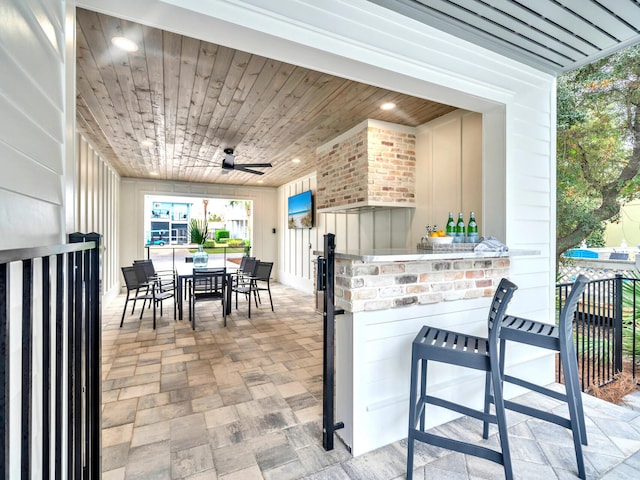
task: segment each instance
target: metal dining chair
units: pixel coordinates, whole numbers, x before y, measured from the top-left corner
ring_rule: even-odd
[[[128,302],[133,300],[135,308],[135,301],[142,300],[144,301],[140,314],[140,319],[142,319],[147,299],[153,308],[153,329],[156,329],[156,313],[157,305],[160,304],[160,315],[163,316],[163,301],[174,296],[173,290],[167,291],[160,291],[156,284],[147,282],[145,277],[141,278],[139,270],[137,273],[135,265],[121,268],[125,282],[126,290],[126,297],[120,325],[122,328],[127,307]],[[174,321],[176,317],[176,306],[174,301]],[[135,292],[132,296],[131,292]]]
[[[584,480],[586,475],[582,446],[587,444],[587,437],[576,356],[573,340],[573,320],[580,300],[588,282],[588,278],[580,274],[575,281],[560,313],[558,325],[535,321],[513,316],[505,316],[500,334],[500,370],[503,381],[528,389],[566,403],[569,411],[569,418],[510,400],[504,402],[505,408],[571,429],[572,433],[579,477]],[[506,341],[534,346],[558,352],[565,381],[565,393],[560,392],[505,373]],[[485,396],[485,412],[489,411],[492,400],[491,396]],[[483,431],[484,439],[488,437],[488,424],[485,423]],[[487,377],[487,385],[491,380]]]
[[[238,270],[232,277],[232,283],[231,288],[235,295],[235,306],[238,310],[238,293],[242,293],[246,297],[250,299],[249,294],[251,283],[251,279],[253,276],[259,262],[255,257],[250,257],[245,260],[242,270]]]
[[[241,263],[236,271],[231,273],[231,279],[234,284],[238,284],[238,281],[243,277],[248,276],[252,274],[256,264],[258,260],[254,257],[246,256],[241,257]]]
[[[227,325],[227,287],[228,289],[226,268],[193,268],[193,278],[189,290],[189,315],[193,330],[195,330],[196,324],[196,316],[195,311],[196,307],[196,303],[203,301],[220,301],[222,305],[224,327]]]
[[[152,260],[150,259],[143,259],[141,260],[134,260],[133,265],[134,267],[138,266],[142,266],[148,282],[156,282],[161,292],[168,291],[176,289],[176,274],[174,270],[156,270]]]
[[[413,480],[414,441],[418,441],[486,459],[503,465],[507,480],[511,480],[513,476],[502,391],[498,350],[499,335],[506,308],[517,288],[515,284],[506,279],[502,279],[496,290],[490,308],[488,317],[489,337],[479,337],[427,326],[423,327],[412,343],[410,397],[407,466],[407,480]],[[495,408],[495,414],[477,410],[428,393],[428,362],[436,362],[484,371],[490,376]],[[428,404],[433,405],[475,418],[481,421],[497,424],[500,439],[501,451],[424,431]]]
[[[274,311],[272,297],[270,287],[270,279],[273,266],[273,262],[259,262],[254,272],[253,279],[253,285],[252,289],[254,293],[254,297],[257,297],[259,303],[261,304],[260,291],[264,291],[268,292],[270,302],[271,310]]]
[[[267,291],[269,295],[271,310],[274,311],[273,303],[270,288],[270,277],[273,265],[273,262],[263,262],[257,261],[255,264],[251,274],[239,277],[238,283],[233,285],[232,290],[235,294],[236,310],[238,307],[238,294],[242,294],[248,299],[248,318],[251,318],[251,296],[253,295],[256,308],[261,300],[259,294],[260,291]]]

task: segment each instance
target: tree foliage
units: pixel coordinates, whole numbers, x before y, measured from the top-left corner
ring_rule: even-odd
[[[618,216],[621,204],[631,199],[640,198],[639,186],[640,154],[640,46],[634,46],[559,77],[557,89],[557,258],[568,249],[577,245],[594,231],[601,230],[605,221],[612,220]]]

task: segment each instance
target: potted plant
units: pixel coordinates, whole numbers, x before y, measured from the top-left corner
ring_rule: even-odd
[[[198,245],[198,251],[192,254],[193,260],[194,268],[199,268],[206,267],[208,263],[208,253],[204,251],[204,243],[206,242],[208,235],[208,228],[206,222],[200,221],[196,219],[191,219],[189,230],[190,234],[191,242]]]

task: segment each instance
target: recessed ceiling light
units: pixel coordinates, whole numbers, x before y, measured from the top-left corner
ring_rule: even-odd
[[[141,146],[148,147],[150,147],[155,143],[151,140],[149,140],[147,139],[140,142]]]
[[[379,107],[383,110],[390,110],[395,108],[396,106],[396,104],[392,102],[387,102],[385,103],[384,103]]]
[[[262,180],[258,180],[257,183],[264,183],[264,181]]]
[[[152,176],[157,176],[160,174],[157,172],[150,172],[149,174]]]
[[[118,36],[112,38],[112,44],[118,48],[127,52],[134,52],[138,50],[138,45],[133,41],[124,37]]]
[[[300,163],[300,159],[299,158],[295,158],[291,160],[293,161],[291,162],[296,163]]]

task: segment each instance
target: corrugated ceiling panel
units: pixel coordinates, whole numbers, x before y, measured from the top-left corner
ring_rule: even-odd
[[[368,0],[374,3],[471,42],[544,71],[556,74],[573,69],[627,46],[640,42],[640,3],[629,0]]]
[[[508,28],[504,26],[504,15],[499,22],[494,21],[490,21],[480,16],[474,11],[455,5],[451,2],[440,0],[430,0],[428,7],[432,14],[444,17],[446,21],[459,23],[461,27],[480,35],[485,35],[497,42],[504,42],[504,43],[534,54],[559,66],[563,65],[567,60],[571,61],[575,58],[566,57],[548,49],[545,45],[531,41],[528,37],[530,30],[526,30],[523,34],[519,35]]]
[[[623,21],[630,25],[636,32],[640,31],[640,11],[636,2],[632,0],[600,0],[599,3],[606,8],[619,17],[621,21]]]
[[[585,21],[571,11],[549,0],[540,0],[527,3],[529,10],[538,14],[545,20],[574,33],[601,48],[603,48],[611,42],[611,37],[590,23]],[[479,5],[485,3],[481,0],[473,0],[474,7],[470,7],[475,10]],[[438,0],[438,3],[449,3],[449,1],[442,0]],[[589,0],[580,0],[581,3],[588,4]],[[464,4],[471,5],[467,0]],[[463,3],[459,0],[454,3]],[[431,0],[427,0],[427,3],[431,3]],[[526,30],[531,27],[525,27]]]
[[[565,8],[573,12],[579,16],[617,40],[623,40],[636,33],[637,33],[624,22],[622,22],[601,6],[598,2],[594,1],[584,0],[578,3],[574,0],[559,0],[559,3],[563,4]]]
[[[487,0],[486,3],[494,7],[498,8],[507,15],[512,17],[522,22],[520,29],[526,29],[530,27],[541,32],[560,43],[566,45],[571,49],[586,55],[599,51],[593,44],[578,37],[573,32],[559,26],[548,21],[522,4],[516,2],[501,0]]]
[[[540,17],[529,14],[526,22],[506,12],[480,2],[475,2],[473,13],[464,17],[471,27],[482,30],[493,36],[557,62],[563,63],[567,60],[574,60],[585,55],[584,51],[572,47],[557,38],[562,30],[544,21],[538,21],[545,29],[534,27],[530,24]],[[583,41],[583,46],[587,46],[592,50],[597,50]],[[492,2],[496,4],[505,2]],[[457,17],[462,19],[462,15]]]

